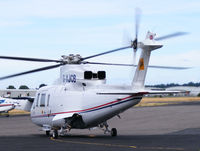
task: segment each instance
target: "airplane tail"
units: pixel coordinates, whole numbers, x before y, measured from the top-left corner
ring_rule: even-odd
[[[132,81],[132,89],[144,89],[144,84],[148,67],[149,63],[150,55],[151,55],[151,51],[161,48],[163,45],[160,44],[156,41],[154,39],[155,34],[148,32],[146,38],[143,42],[138,43],[138,47],[142,49],[141,55],[135,73],[134,77]]]

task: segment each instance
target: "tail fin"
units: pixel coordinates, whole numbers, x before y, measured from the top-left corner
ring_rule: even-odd
[[[142,89],[144,88],[144,84],[148,67],[149,63],[150,56],[152,51],[156,49],[158,49],[162,47],[162,45],[155,41],[154,38],[155,34],[148,32],[146,38],[143,42],[138,43],[140,48],[142,49],[142,50],[138,65],[137,64],[137,69],[136,69],[134,77],[132,83],[132,89]]]

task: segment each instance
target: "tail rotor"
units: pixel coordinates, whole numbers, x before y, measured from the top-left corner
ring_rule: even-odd
[[[131,40],[131,45],[133,49],[133,64],[137,63],[136,62],[136,58],[138,46],[138,38],[139,26],[141,14],[141,10],[138,8],[136,8],[135,11],[135,38],[132,42]]]

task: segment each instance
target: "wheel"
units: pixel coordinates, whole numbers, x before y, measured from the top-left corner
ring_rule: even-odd
[[[57,130],[53,130],[53,135],[51,136],[55,139],[59,138],[58,137],[58,131]]]
[[[112,128],[111,131],[111,136],[114,136],[112,137],[117,136],[117,129],[116,128]]]
[[[46,131],[46,136],[49,136],[50,135],[50,131]]]
[[[6,113],[6,117],[9,117],[9,115],[10,117],[9,112],[4,112]]]

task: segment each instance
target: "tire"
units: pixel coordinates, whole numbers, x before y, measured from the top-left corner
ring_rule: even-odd
[[[111,136],[113,137],[117,136],[117,129],[116,128],[112,128],[111,131]]]
[[[59,138],[58,137],[58,131],[57,130],[53,130],[53,135],[51,136],[55,139]]]
[[[46,136],[50,136],[50,131],[46,131]]]

